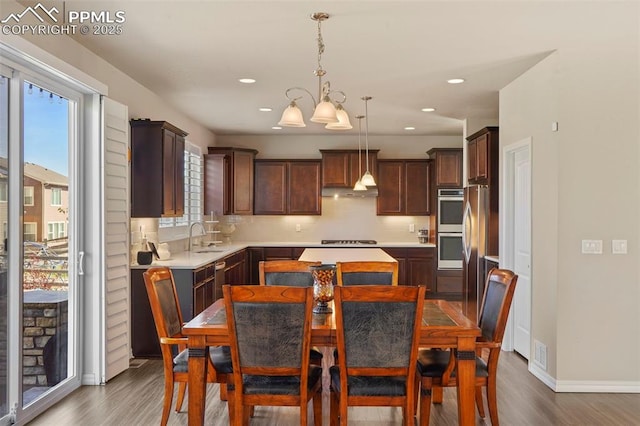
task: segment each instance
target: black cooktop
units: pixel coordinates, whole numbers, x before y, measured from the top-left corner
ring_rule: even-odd
[[[377,244],[377,240],[321,240],[321,244],[345,245],[373,245]]]

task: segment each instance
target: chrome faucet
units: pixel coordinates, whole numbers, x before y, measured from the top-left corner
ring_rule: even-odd
[[[193,222],[190,226],[189,230],[188,245],[188,251],[192,251],[192,245],[193,229],[195,225],[199,225],[202,229],[203,233],[203,235],[206,235],[206,230],[203,223],[201,222]]]

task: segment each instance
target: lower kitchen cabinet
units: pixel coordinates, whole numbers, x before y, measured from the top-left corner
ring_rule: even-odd
[[[437,270],[435,297],[441,299],[456,301],[462,300],[463,282],[463,275],[461,269],[453,269],[449,270]]]
[[[227,256],[222,260],[224,263],[224,284],[235,285],[241,285],[248,284],[247,261],[247,249],[243,249]]]
[[[431,294],[434,290],[435,286],[435,247],[415,248],[387,248],[383,247],[382,250],[398,261],[399,273],[399,284],[415,286],[422,286],[426,288],[426,297],[431,299]]]
[[[259,261],[284,260],[297,260],[301,255],[305,248],[306,247],[248,247],[249,269],[248,284],[259,284]]]

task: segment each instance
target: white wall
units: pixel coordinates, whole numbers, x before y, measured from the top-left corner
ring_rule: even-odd
[[[606,20],[585,8],[585,14],[594,20],[581,48],[573,50],[559,46],[556,53],[545,59],[500,92],[500,146],[514,143],[526,137],[532,137],[532,299],[532,336],[548,346],[548,372],[556,381],[556,389],[562,391],[640,391],[640,266],[638,253],[640,206],[639,181],[640,161],[639,96],[639,15],[637,3],[624,3],[612,8]],[[600,255],[581,255],[581,239],[603,239],[604,254]],[[611,239],[628,239],[628,255],[612,255]],[[559,132],[551,132],[551,121],[559,121]]]
[[[237,241],[276,241],[299,242],[318,242],[322,239],[372,239],[388,242],[417,242],[417,233],[409,233],[409,224],[415,224],[415,229],[429,228],[428,216],[376,216],[376,198],[350,199],[337,199],[322,197],[322,216],[255,216],[243,217],[232,238]],[[327,135],[298,136],[278,135],[217,135],[217,146],[232,146],[253,148],[259,151],[257,158],[294,159],[321,159],[320,149],[357,149],[358,143],[357,134],[338,134],[327,132]],[[426,152],[433,147],[462,147],[462,135],[456,136],[369,136],[369,149],[379,149],[378,158],[428,158]],[[301,232],[295,232],[296,223],[301,225]]]

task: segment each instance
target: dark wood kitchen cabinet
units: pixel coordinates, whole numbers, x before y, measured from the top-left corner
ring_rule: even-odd
[[[322,187],[329,188],[352,188],[360,177],[367,169],[366,153],[363,149],[359,155],[358,150],[319,150],[322,154]],[[373,150],[369,149],[369,171],[378,183],[377,160],[378,149]]]
[[[486,185],[497,184],[499,153],[499,146],[498,127],[487,127],[475,133],[467,138],[467,174],[469,184]]]
[[[306,247],[251,247],[246,250],[248,250],[249,264],[249,279],[248,283],[259,285],[259,261],[284,260],[297,260],[302,254],[305,248]]]
[[[259,215],[321,215],[321,162],[317,160],[255,160],[255,179],[254,214]]]
[[[435,270],[435,247],[411,248],[381,247],[385,252],[398,261],[399,273],[399,284],[415,286],[422,286],[426,288],[426,297],[431,299],[431,295],[435,290],[436,277]]]
[[[249,283],[248,282],[247,250],[245,248],[227,256],[223,259],[224,263],[224,283],[231,285],[241,285]]]
[[[187,133],[165,121],[131,120],[131,217],[176,217],[184,215],[184,159],[185,137]]]
[[[434,160],[434,183],[436,188],[462,188],[462,149],[458,148],[433,148],[427,152],[430,158]]]
[[[221,147],[208,147],[208,153],[204,157],[204,215],[213,212],[216,216],[233,214],[242,215],[249,215],[253,213],[254,188],[254,161],[257,151],[252,149]]]
[[[430,215],[430,200],[431,160],[378,160],[378,180],[377,215]]]

